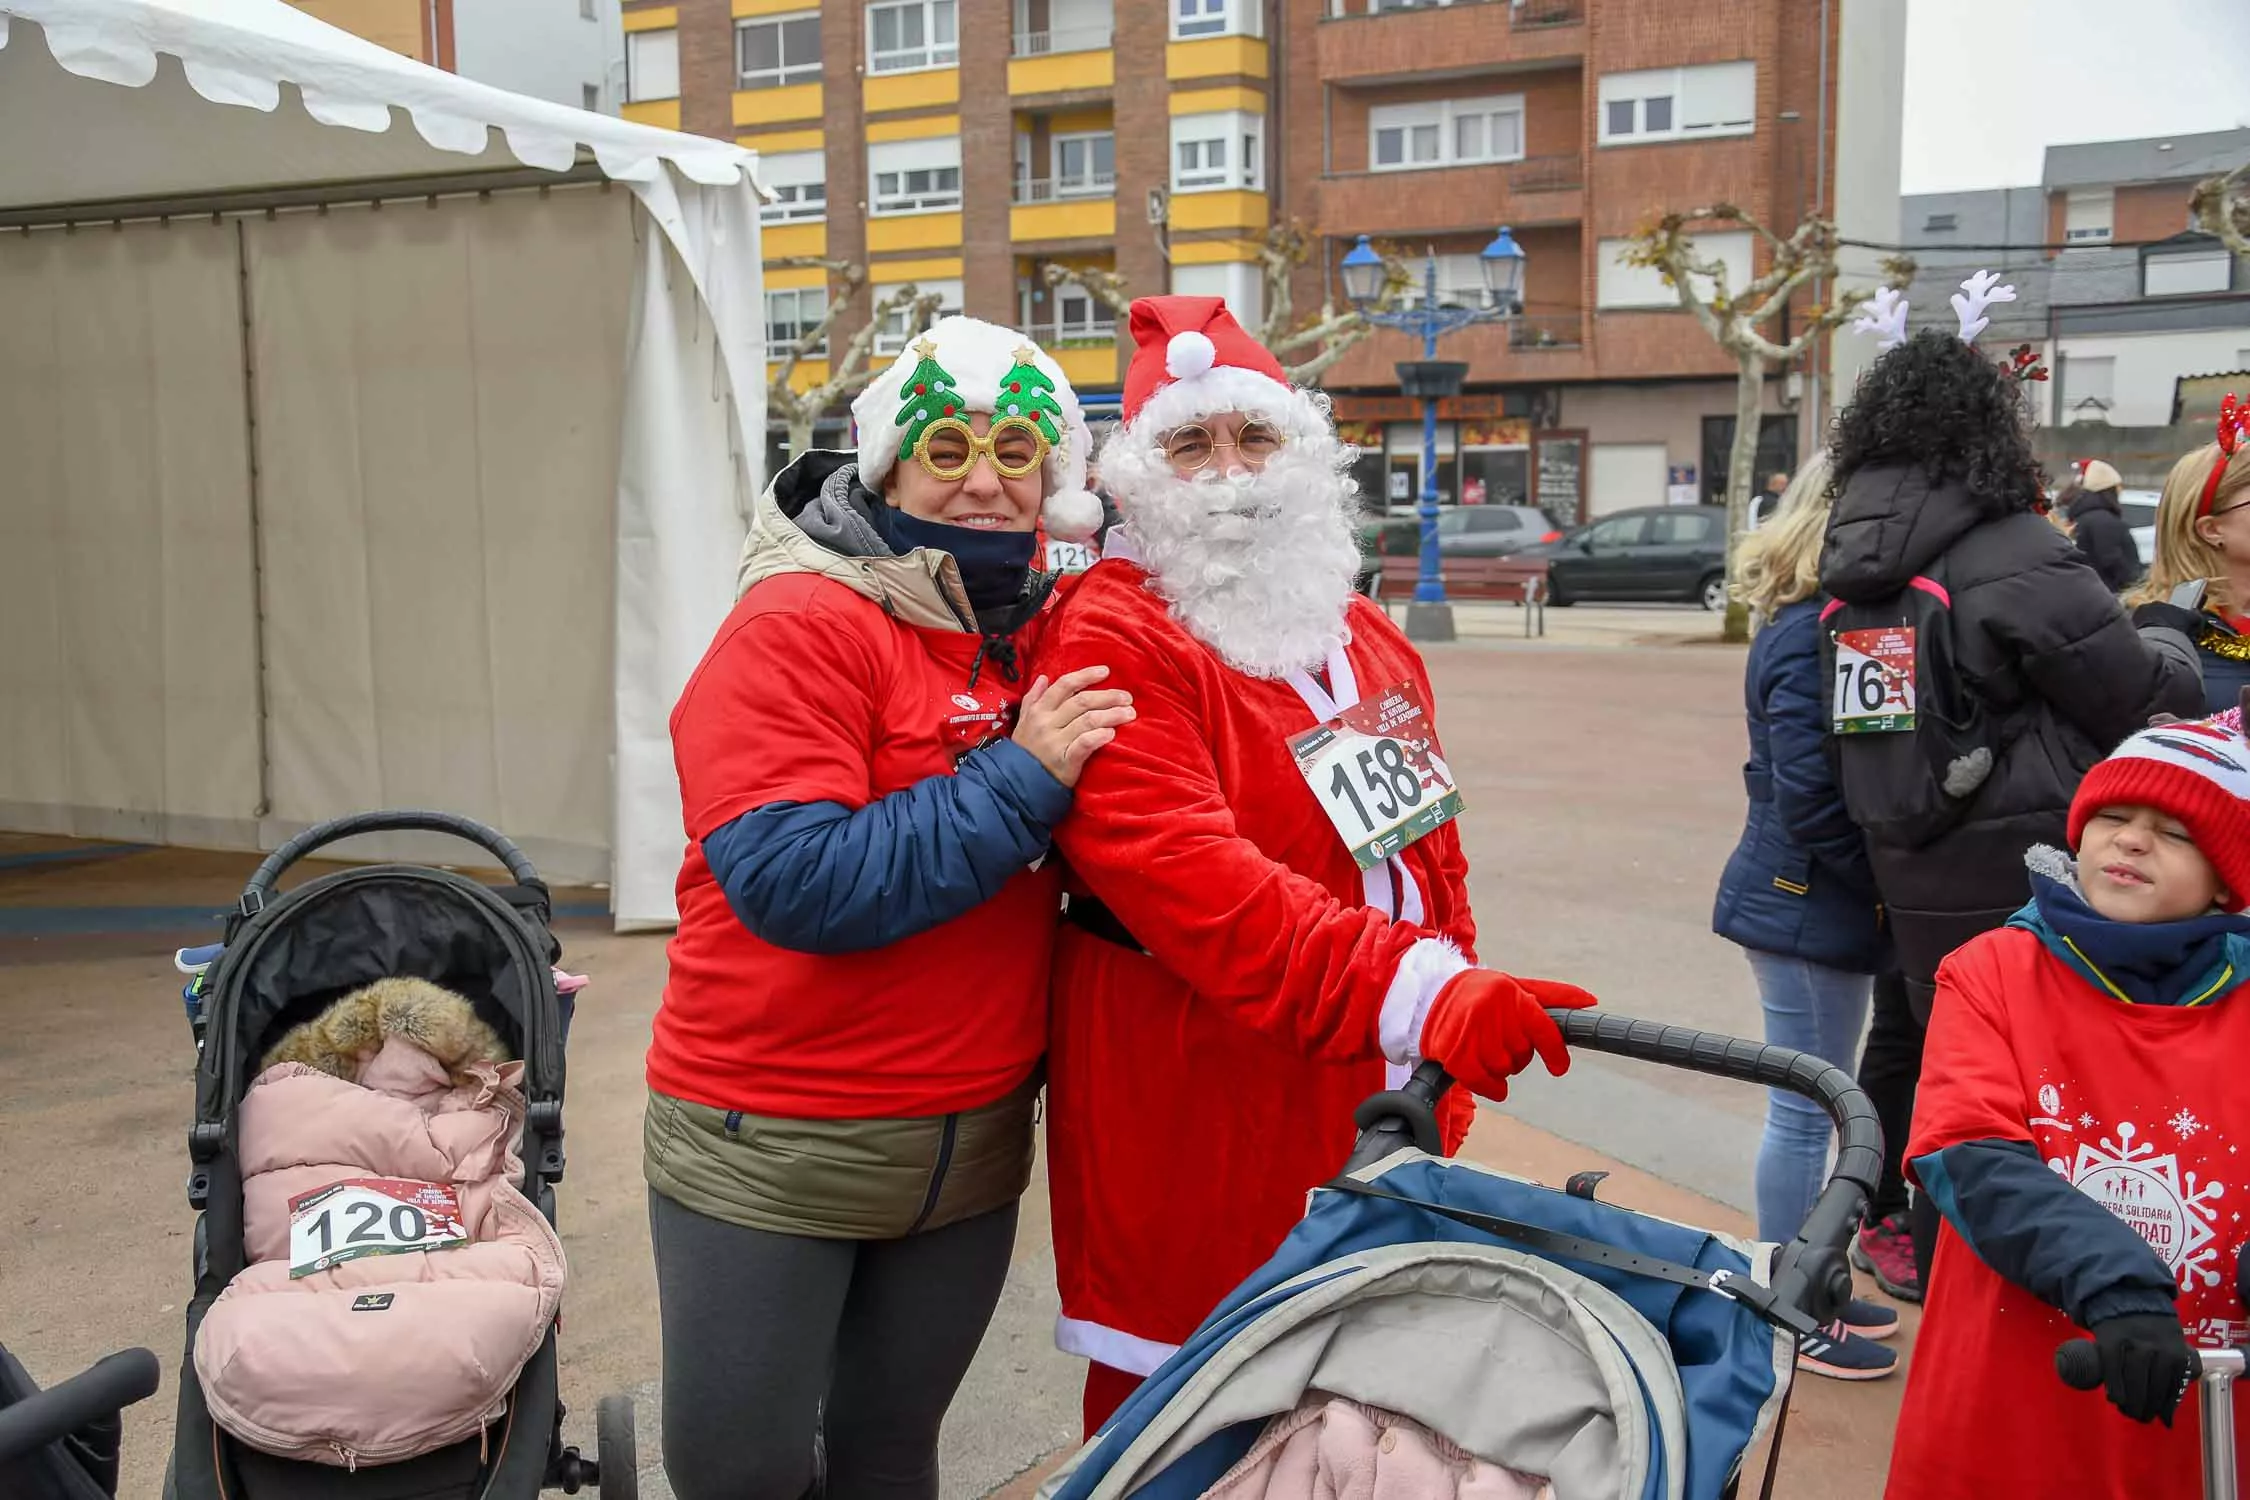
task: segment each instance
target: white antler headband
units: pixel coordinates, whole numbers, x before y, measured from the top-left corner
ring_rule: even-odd
[[[2012,285],[2001,284],[1998,273],[1985,269],[1961,283],[1962,292],[1953,295],[1949,301],[1959,320],[1959,336],[1965,342],[1972,343],[1990,325],[1984,311],[1992,304],[2016,301],[2016,292]]]
[[[1895,288],[1882,287],[1875,292],[1867,305],[1867,309],[1853,325],[1853,331],[1874,336],[1878,339],[1878,349],[1887,350],[1905,342],[1908,304],[1902,293]]]

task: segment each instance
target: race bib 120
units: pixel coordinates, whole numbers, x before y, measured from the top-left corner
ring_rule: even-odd
[[[1460,814],[1464,803],[1440,754],[1433,727],[1416,687],[1403,683],[1354,706],[1290,741],[1290,748],[1313,793],[1362,869],[1371,868]]]
[[[1913,627],[1884,627],[1836,633],[1834,678],[1831,683],[1831,731],[1836,734],[1910,732],[1916,727],[1916,633]]]
[[[312,1275],[361,1256],[446,1249],[469,1242],[457,1194],[450,1186],[420,1181],[368,1178],[344,1180],[291,1198],[290,1273],[292,1279]]]

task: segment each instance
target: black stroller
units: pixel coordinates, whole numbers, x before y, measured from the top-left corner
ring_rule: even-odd
[[[147,1349],[133,1349],[108,1356],[89,1369],[43,1391],[15,1358],[0,1346],[0,1494],[12,1500],[109,1500],[117,1489],[122,1409],[155,1393],[160,1373],[156,1357]]]
[[[264,859],[228,918],[222,948],[197,954],[185,1000],[199,1049],[196,1113],[189,1131],[189,1203],[198,1212],[175,1445],[164,1493],[188,1500],[484,1500],[524,1500],[551,1486],[571,1494],[595,1485],[604,1500],[634,1500],[637,1478],[632,1401],[608,1396],[597,1405],[595,1458],[562,1446],[555,1326],[520,1374],[505,1415],[482,1436],[399,1463],[348,1470],[278,1459],[236,1442],[211,1420],[191,1357],[202,1319],[231,1279],[244,1268],[242,1183],[235,1154],[237,1109],[272,1041],[345,993],[387,976],[418,976],[466,996],[525,1065],[524,1194],[554,1223],[554,1185],[563,1175],[564,1016],[551,967],[561,950],[550,932],[550,893],[524,854],[506,836],[466,818],[443,813],[394,811],[354,815],[309,829]],[[433,866],[386,864],[345,869],[278,893],[275,884],[286,868],[324,846],[367,832],[413,830],[449,834],[480,846],[498,858],[513,883],[495,888]]]

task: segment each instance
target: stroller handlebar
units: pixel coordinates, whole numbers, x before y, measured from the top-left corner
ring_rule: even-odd
[[[513,841],[497,830],[465,816],[433,810],[383,810],[354,814],[321,823],[300,833],[269,854],[252,875],[241,897],[241,909],[246,916],[262,910],[280,876],[288,867],[326,845],[368,833],[392,831],[423,831],[448,835],[476,845],[497,857],[513,881],[526,887],[543,885],[534,866]]]
[[[154,1354],[143,1347],[110,1354],[79,1374],[0,1409],[0,1466],[18,1460],[156,1393],[160,1383],[160,1366]]]
[[[1883,1137],[1872,1105],[1845,1071],[1811,1054],[1725,1035],[1594,1010],[1549,1010],[1569,1046],[1796,1093],[1817,1103],[1837,1126],[1839,1145],[1835,1167],[1803,1227],[1776,1259],[1772,1283],[1775,1299],[1801,1309],[1815,1322],[1829,1322],[1852,1292],[1846,1251],[1880,1176]],[[1451,1083],[1441,1065],[1424,1061],[1401,1089],[1374,1096],[1362,1105],[1355,1119],[1362,1132],[1344,1170],[1349,1174],[1411,1144],[1435,1154],[1440,1146],[1434,1106]]]

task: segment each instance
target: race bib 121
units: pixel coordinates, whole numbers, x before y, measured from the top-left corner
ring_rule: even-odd
[[[1290,748],[1311,789],[1362,869],[1371,868],[1460,814],[1464,804],[1441,755],[1427,711],[1415,686],[1403,683],[1354,706],[1290,741]]]
[[[469,1242],[458,1198],[453,1187],[428,1182],[364,1177],[342,1181],[291,1198],[290,1275],[294,1280],[363,1256],[446,1249]]]
[[[1831,689],[1831,732],[1838,734],[1911,732],[1916,725],[1916,633],[1914,628],[1897,626],[1839,632],[1834,636],[1835,666]]]

